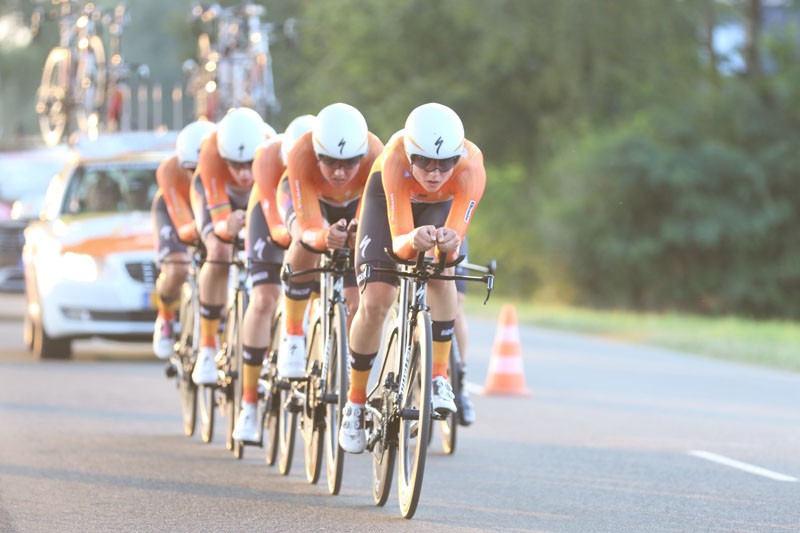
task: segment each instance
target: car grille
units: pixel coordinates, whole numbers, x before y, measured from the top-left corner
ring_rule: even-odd
[[[157,315],[157,310],[132,311],[124,312],[89,310],[91,320],[100,321],[110,321],[114,322],[118,321],[141,322],[154,322]]]
[[[125,267],[128,273],[132,278],[149,286],[154,286],[159,272],[154,262],[133,262],[131,263],[126,263]]]
[[[19,264],[24,241],[24,237],[23,233],[26,224],[20,223],[16,221],[8,221],[0,224],[0,266],[13,266]]]

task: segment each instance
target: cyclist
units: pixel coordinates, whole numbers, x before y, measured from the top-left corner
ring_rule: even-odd
[[[276,190],[280,179],[286,169],[287,154],[298,138],[311,130],[316,119],[313,115],[304,115],[296,118],[288,125],[284,133],[268,140],[257,149],[253,163],[254,186],[251,193],[247,213],[248,253],[252,285],[251,298],[244,316],[243,331],[243,354],[242,405],[234,428],[233,439],[246,442],[258,442],[260,438],[259,420],[257,415],[258,381],[265,355],[270,344],[272,319],[280,292],[280,272],[285,248],[289,246],[290,238],[276,201]]]
[[[319,111],[313,131],[301,137],[290,152],[287,163],[287,173],[292,205],[287,215],[288,225],[292,234],[292,241],[283,261],[296,271],[312,268],[318,263],[318,255],[310,251],[341,248],[347,245],[348,226],[354,230],[359,201],[373,162],[383,148],[383,143],[369,131],[363,115],[354,107],[344,103],[334,103]],[[287,378],[298,378],[305,375],[305,341],[303,327],[304,315],[311,291],[316,288],[316,280],[312,275],[304,279],[292,278],[285,287],[285,328],[278,354],[278,374]],[[354,305],[358,298],[354,273],[344,279],[344,292],[348,305]]]
[[[153,339],[153,351],[158,358],[167,359],[172,356],[174,343],[173,335],[176,309],[179,304],[180,290],[188,272],[188,256],[186,244],[195,242],[197,238],[189,197],[191,178],[197,166],[201,143],[216,128],[213,123],[206,121],[195,121],[183,128],[176,139],[176,153],[161,163],[156,172],[156,180],[159,188],[151,207],[160,271],[156,284],[158,315],[155,323]]]
[[[390,247],[400,259],[415,259],[419,252],[446,254],[449,260],[455,260],[471,219],[483,193],[486,177],[482,155],[478,147],[465,139],[462,121],[452,109],[437,103],[428,103],[414,109],[407,118],[404,129],[395,134],[375,163],[365,190],[357,239],[356,268],[368,263],[383,268],[392,268],[394,264],[383,249]],[[362,453],[366,445],[363,424],[367,380],[379,347],[384,319],[395,298],[397,277],[378,273],[371,278],[362,295],[350,331],[351,365],[350,386],[339,433],[339,443],[346,452]],[[431,311],[433,340],[432,407],[439,414],[456,412],[452,390],[447,380],[447,367],[457,307],[456,287],[454,281],[430,280],[427,296]],[[444,273],[453,273],[449,267]]]
[[[207,253],[206,260],[200,270],[198,277],[200,304],[200,333],[199,352],[192,375],[195,384],[213,384],[217,382],[217,368],[215,357],[219,348],[218,331],[222,313],[228,294],[229,261],[232,253],[232,242],[245,226],[245,212],[253,184],[252,163],[257,147],[268,137],[274,135],[274,131],[265,123],[257,112],[248,108],[241,107],[230,110],[220,121],[215,132],[203,143],[199,157],[199,164],[193,180],[192,204],[199,233]]]

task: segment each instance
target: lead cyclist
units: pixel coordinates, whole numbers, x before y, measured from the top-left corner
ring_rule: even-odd
[[[436,256],[446,254],[450,262],[458,257],[459,249],[484,190],[486,178],[482,153],[476,145],[465,139],[462,121],[452,109],[437,103],[428,103],[414,109],[407,118],[404,129],[395,134],[373,166],[364,194],[357,237],[356,269],[367,263],[382,268],[396,268],[384,250],[389,247],[400,259],[413,260],[421,251]],[[362,453],[366,447],[364,420],[367,381],[379,347],[384,320],[395,299],[397,277],[374,272],[361,297],[350,331],[351,363],[350,386],[339,433],[339,445],[348,453]],[[453,280],[431,280],[428,284],[428,302],[432,319],[433,359],[432,407],[440,415],[457,412],[453,392],[447,378],[447,370],[457,310],[457,293]],[[444,274],[453,275],[453,267],[445,270]]]

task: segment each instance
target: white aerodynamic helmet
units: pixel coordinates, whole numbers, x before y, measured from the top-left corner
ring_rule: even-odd
[[[407,156],[418,155],[433,159],[446,159],[462,155],[464,144],[464,130],[462,122],[456,113],[448,107],[437,103],[428,103],[415,108],[408,117],[405,124],[404,145]]]
[[[315,153],[337,159],[347,159],[365,155],[368,150],[368,130],[366,121],[362,114],[354,107],[344,103],[334,103],[324,108],[318,113],[312,136]]]
[[[240,163],[254,160],[256,148],[266,139],[265,123],[257,112],[249,108],[240,107],[230,110],[220,121],[217,128],[217,143],[220,156],[227,160]]]
[[[299,116],[292,120],[286,128],[283,134],[283,138],[280,151],[282,159],[285,165],[288,155],[292,148],[299,138],[308,132],[313,130],[317,120],[315,116],[309,114]]]
[[[196,168],[198,163],[201,144],[216,129],[216,125],[213,122],[202,120],[193,122],[185,126],[179,133],[176,140],[176,151],[180,166],[184,168]]]

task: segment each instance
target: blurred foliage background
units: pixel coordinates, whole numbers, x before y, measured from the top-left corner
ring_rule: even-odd
[[[470,230],[472,261],[479,262],[495,257],[499,264],[497,290],[502,294],[604,308],[790,318],[800,318],[800,95],[798,7],[793,0],[327,0],[264,0],[268,19],[276,24],[272,38],[273,68],[282,112],[270,120],[279,131],[296,115],[315,112],[332,101],[346,101],[362,110],[373,132],[386,141],[414,107],[429,100],[444,103],[460,113],[469,138],[484,150],[490,182]],[[168,87],[182,82],[181,63],[195,54],[197,36],[189,20],[190,1],[137,0],[128,4],[132,19],[122,44],[128,60],[150,64],[152,77]],[[0,24],[0,123],[3,136],[36,133],[35,92],[48,49],[58,41],[55,25],[27,44],[22,29]],[[0,0],[0,15],[25,24],[35,4],[19,0]],[[296,20],[297,38],[290,39],[281,30],[285,21]],[[741,36],[723,47],[725,35]]]

